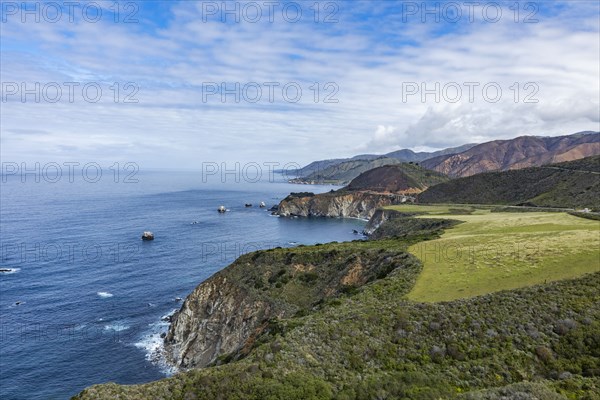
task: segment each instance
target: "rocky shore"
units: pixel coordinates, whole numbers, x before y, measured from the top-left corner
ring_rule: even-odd
[[[312,193],[306,193],[292,194],[281,201],[278,207],[277,215],[288,217],[298,216],[299,217],[323,217],[346,218],[356,218],[367,219],[371,218],[377,209],[383,207],[391,205],[400,204],[407,201],[408,196],[397,194],[387,194],[362,191],[358,192],[342,191],[333,192],[315,195]]]

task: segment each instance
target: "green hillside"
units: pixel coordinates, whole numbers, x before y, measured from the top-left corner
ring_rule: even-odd
[[[422,214],[415,219],[436,223],[449,219],[461,221],[459,225],[444,232],[439,239],[418,243],[410,247],[409,251],[420,259],[425,266],[408,298],[417,301],[444,301],[475,296],[506,289],[511,289],[580,276],[587,273],[600,272],[600,222],[563,213],[533,212],[492,212],[480,209],[465,209],[465,213],[461,215],[433,206],[400,205],[388,208],[404,213],[414,212]]]
[[[411,300],[411,294],[427,269],[408,249],[425,240],[437,240],[467,224],[460,224],[440,236],[440,228],[449,227],[436,216],[436,223],[411,219],[410,226],[399,235],[384,235],[378,240],[270,250],[251,254],[242,258],[230,277],[257,295],[281,304],[298,304],[303,311],[268,320],[268,328],[244,359],[223,358],[218,366],[187,371],[157,382],[130,386],[110,384],[91,387],[74,398],[78,400],[99,399],[241,399],[361,399],[581,399],[586,400],[599,399],[600,393],[600,272],[577,278],[445,302],[425,303]],[[385,268],[368,275],[366,283],[328,291],[326,282],[339,282],[338,276],[348,276],[348,265]],[[355,252],[360,257],[350,259]]]
[[[566,208],[580,208],[587,207],[600,210],[600,156],[596,156],[569,162],[509,171],[485,173],[457,179],[434,186],[419,195],[419,202],[424,203],[499,204],[506,205],[524,205]]]

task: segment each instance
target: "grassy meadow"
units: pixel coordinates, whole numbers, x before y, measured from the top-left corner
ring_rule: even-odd
[[[416,218],[447,218],[464,222],[446,231],[439,239],[419,243],[409,247],[409,251],[423,262],[424,268],[408,298],[415,301],[426,302],[448,301],[461,298],[466,298],[502,290],[519,288],[536,284],[577,277],[587,273],[600,272],[600,222],[576,217],[565,213],[531,212],[494,212],[484,209],[467,208],[468,214],[461,214],[459,205],[437,206],[402,205],[389,208],[403,212],[424,213]]]

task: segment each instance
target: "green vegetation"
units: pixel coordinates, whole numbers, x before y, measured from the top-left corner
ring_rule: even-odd
[[[434,215],[437,221],[442,218],[459,220],[463,223],[447,231],[438,239],[413,245],[408,249],[424,263],[424,269],[408,298],[417,301],[444,301],[480,295],[495,291],[518,288],[535,284],[580,276],[586,273],[600,271],[600,223],[561,213],[492,213],[487,210],[477,210],[469,215],[450,215],[451,206],[410,206],[394,206],[389,208],[402,212],[413,212]],[[427,215],[421,215],[416,218],[432,218]]]
[[[538,167],[500,172],[485,173],[457,179],[434,186],[419,195],[419,202],[424,203],[452,203],[475,204],[515,205],[523,205],[543,207],[576,208],[588,207],[600,211],[600,175],[598,171],[600,163],[600,155],[570,162]]]
[[[217,367],[188,371],[158,382],[135,386],[101,385],[87,389],[77,399],[325,399],[441,399],[500,399],[492,394],[530,393],[529,397],[513,397],[533,400],[558,398],[597,399],[600,394],[600,272],[578,279],[444,303],[416,303],[403,299],[420,270],[417,266],[393,272],[384,279],[373,282],[360,291],[309,315],[280,321],[283,328],[244,359]]]
[[[378,192],[388,192],[395,193],[413,190],[414,191],[420,191],[440,183],[448,181],[448,177],[440,173],[425,169],[417,165],[410,163],[401,163],[403,164],[389,165],[372,169],[361,174],[350,182],[350,183],[345,189],[351,191],[362,191],[366,190]]]
[[[600,271],[576,278],[442,302],[416,302],[412,300],[429,268],[408,252],[425,240],[428,246],[446,240],[461,240],[461,235],[484,244],[494,242],[503,231],[506,243],[512,244],[535,238],[550,255],[526,252],[523,260],[517,259],[515,267],[495,259],[503,273],[518,274],[531,269],[539,282],[547,271],[573,270],[578,262],[572,260],[588,247],[595,252],[595,266],[598,271],[598,222],[559,213],[496,213],[471,207],[443,206],[432,207],[402,206],[411,213],[432,213],[418,217],[393,219],[383,225],[381,239],[262,251],[242,256],[227,273],[256,296],[294,308],[297,312],[269,321],[269,327],[244,358],[224,358],[222,365],[182,372],[168,379],[141,385],[123,386],[112,384],[94,386],[75,396],[76,400],[101,399],[171,399],[175,400],[226,399],[432,399],[525,399],[574,399],[593,400],[600,398]],[[364,284],[340,285],[357,264],[366,272]],[[493,283],[485,282],[488,292],[501,289],[503,275],[499,274]],[[443,229],[455,224],[456,219],[465,221],[442,233]],[[484,264],[483,272],[494,273],[495,269]],[[430,285],[445,285],[441,276]],[[597,242],[586,242],[590,231]],[[582,263],[576,275],[584,273],[586,268]],[[447,270],[447,278],[457,271]],[[534,261],[537,268],[527,268]]]

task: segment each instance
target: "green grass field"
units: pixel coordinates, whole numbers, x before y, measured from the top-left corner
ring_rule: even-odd
[[[441,238],[411,246],[409,251],[421,259],[424,265],[423,271],[408,296],[411,300],[425,302],[445,301],[482,295],[487,293],[580,276],[587,273],[600,271],[600,222],[576,217],[563,213],[507,213],[492,213],[488,210],[478,209],[470,215],[452,215],[451,211],[461,206],[425,206],[407,205],[388,207],[402,212],[425,212],[417,218],[435,217],[459,220],[465,222],[444,232]]]

